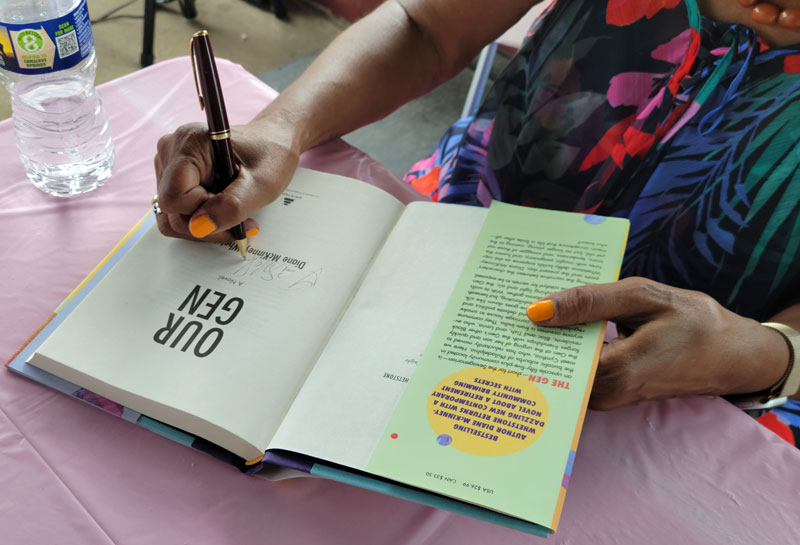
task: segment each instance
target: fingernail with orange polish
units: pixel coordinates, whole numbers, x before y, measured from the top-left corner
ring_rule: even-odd
[[[259,229],[257,228],[253,228],[246,232],[246,236],[249,237],[253,237],[259,234]]]
[[[196,238],[203,238],[216,230],[216,226],[212,220],[206,215],[201,215],[191,219],[189,223],[189,229],[192,235]]]
[[[539,322],[551,319],[554,315],[554,306],[552,300],[542,300],[530,304],[527,309],[527,314],[530,320],[534,322]]]

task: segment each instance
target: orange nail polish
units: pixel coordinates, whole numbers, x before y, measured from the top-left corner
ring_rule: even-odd
[[[551,319],[554,315],[554,306],[552,300],[544,300],[536,302],[529,305],[527,309],[527,314],[530,320],[534,322],[539,322]]]
[[[774,4],[763,2],[765,3],[759,3],[754,6],[751,12],[751,18],[755,21],[762,24],[774,24],[777,20],[780,10]]]
[[[800,8],[795,8],[791,9],[783,9],[778,16],[778,24],[783,27],[795,30],[800,29]]]
[[[206,215],[201,215],[191,219],[189,223],[189,229],[192,235],[196,238],[203,238],[216,230],[216,226],[210,218]]]
[[[249,237],[253,237],[259,234],[259,229],[257,228],[253,228],[246,232],[246,236]]]

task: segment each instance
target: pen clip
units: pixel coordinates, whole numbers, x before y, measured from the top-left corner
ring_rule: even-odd
[[[202,96],[200,92],[196,68],[195,63],[194,46],[195,38],[208,35],[208,33],[206,30],[202,30],[195,33],[190,40],[190,57],[192,65],[193,78],[196,88],[196,90],[201,110],[204,110],[204,101]]]

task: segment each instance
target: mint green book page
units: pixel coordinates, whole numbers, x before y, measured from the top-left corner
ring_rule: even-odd
[[[498,513],[428,492],[381,480],[368,476],[332,467],[316,462],[311,469],[311,475],[317,476],[402,499],[412,501],[424,505],[453,512],[541,537],[546,537],[550,533],[547,528]]]
[[[561,328],[542,328],[530,322],[525,313],[527,305],[552,292],[580,285],[616,281],[629,228],[625,219],[534,209],[493,202],[480,234],[431,339],[366,468],[369,472],[556,529],[571,466],[570,455],[576,446],[604,333],[603,322]]]

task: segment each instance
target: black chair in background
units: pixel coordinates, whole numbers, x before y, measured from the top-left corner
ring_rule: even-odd
[[[151,65],[154,61],[153,49],[156,5],[159,0],[145,0],[143,39],[142,53],[140,59],[140,66],[145,67]],[[194,0],[178,0],[181,12],[186,19],[194,19],[197,14]]]
[[[140,66],[145,67],[154,63],[153,45],[154,37],[156,4],[161,3],[166,3],[173,0],[145,0],[143,39],[142,53],[140,59]],[[244,0],[261,8],[270,8],[279,19],[287,19],[287,12],[285,7],[284,0]],[[195,0],[178,0],[180,6],[180,10],[184,17],[188,19],[194,19],[197,15],[197,11],[195,5]]]

